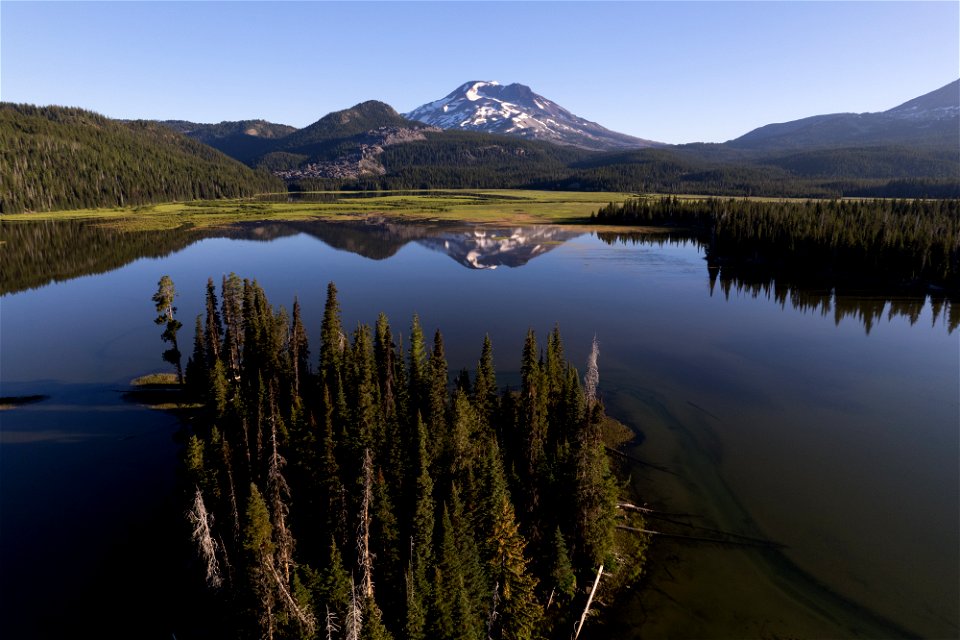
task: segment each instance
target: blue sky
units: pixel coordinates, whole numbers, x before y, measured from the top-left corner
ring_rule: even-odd
[[[381,3],[285,2],[2,2],[0,6],[0,98],[7,101],[80,106],[117,118],[183,119],[204,122],[259,118],[299,126],[366,99],[384,100],[402,112],[439,98],[470,79],[520,82],[580,115],[619,132],[672,143],[727,140],[762,125],[833,111],[882,111],[960,78],[960,2],[755,2],[751,3],[647,2],[484,2]]]

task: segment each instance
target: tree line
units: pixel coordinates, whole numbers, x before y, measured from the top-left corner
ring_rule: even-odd
[[[650,149],[624,152],[598,153],[549,143],[466,132],[445,131],[440,133],[428,132],[424,140],[388,146],[378,158],[386,170],[386,175],[369,175],[354,179],[306,178],[288,182],[289,189],[298,191],[352,189],[375,190],[463,188],[511,188],[583,191],[646,192],[744,197],[755,196],[817,198],[849,197],[960,198],[960,183],[956,176],[956,157],[930,150],[893,147],[858,149],[835,149],[789,154],[750,154],[708,145]],[[290,162],[303,161],[291,156]]]
[[[757,269],[792,282],[819,280],[845,286],[881,285],[919,291],[942,291],[953,297],[960,295],[960,200],[893,200],[765,201],[755,200],[652,198],[633,198],[621,204],[611,203],[590,217],[597,224],[679,227],[691,231],[704,246],[709,267],[747,273]]]
[[[228,637],[303,638],[519,639],[568,636],[583,607],[599,565],[613,561],[618,484],[607,457],[602,434],[606,415],[597,391],[598,372],[596,343],[582,384],[577,370],[565,360],[559,328],[551,331],[544,349],[530,329],[521,355],[521,386],[513,390],[498,388],[490,339],[484,339],[475,370],[450,377],[439,330],[429,342],[415,315],[405,343],[382,313],[373,327],[362,324],[350,331],[342,325],[337,288],[329,284],[319,343],[309,342],[296,298],[290,312],[272,307],[260,285],[232,274],[222,279],[219,297],[212,279],[207,282],[205,312],[196,318],[193,349],[184,368],[186,390],[200,406],[186,447],[184,473],[197,580],[205,580],[220,615],[219,629]],[[163,359],[179,366],[173,283],[164,276],[154,298],[168,348]]]
[[[0,213],[140,205],[159,202],[244,197],[263,192],[284,190],[283,182],[265,172],[256,171],[213,149],[154,122],[113,120],[82,109],[51,106],[43,107],[22,104],[0,103]]]

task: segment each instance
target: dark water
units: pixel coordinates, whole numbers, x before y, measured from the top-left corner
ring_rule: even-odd
[[[600,338],[600,385],[608,410],[645,436],[631,452],[672,472],[635,467],[631,482],[648,503],[663,510],[696,514],[697,524],[778,541],[782,551],[666,541],[655,545],[646,582],[617,606],[608,627],[593,632],[611,637],[958,637],[960,355],[956,308],[940,299],[845,295],[709,273],[697,245],[680,240],[604,241],[584,229],[415,226],[379,221],[375,224],[273,223],[218,231],[126,236],[85,226],[2,224],[0,318],[0,396],[46,394],[46,401],[0,412],[0,637],[42,637],[64,629],[103,636],[170,637],[196,600],[181,584],[179,509],[171,499],[177,451],[175,418],[122,401],[130,378],[164,368],[151,298],[161,274],[169,274],[176,284],[185,345],[208,278],[234,272],[260,281],[273,303],[289,305],[299,295],[310,337],[318,338],[326,283],[336,281],[346,326],[373,321],[381,310],[400,328],[417,312],[426,331],[443,329],[451,371],[475,366],[485,332],[491,334],[500,383],[516,380],[523,337],[529,326],[542,335],[559,322],[571,360],[584,362],[594,333]],[[70,242],[82,234],[101,244],[93,254]]]

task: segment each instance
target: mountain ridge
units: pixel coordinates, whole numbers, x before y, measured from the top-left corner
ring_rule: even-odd
[[[956,146],[960,138],[960,79],[883,112],[821,114],[786,122],[763,125],[723,144],[733,148],[760,150],[793,150],[851,146],[869,146],[906,144],[929,146]]]

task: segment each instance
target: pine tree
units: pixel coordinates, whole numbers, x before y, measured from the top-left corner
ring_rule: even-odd
[[[550,577],[553,583],[554,595],[553,601],[562,606],[572,601],[576,593],[576,576],[569,555],[564,537],[558,526],[555,531],[553,543],[553,559]]]
[[[255,613],[261,635],[269,638],[273,636],[276,627],[275,612],[275,590],[273,586],[273,556],[275,548],[272,536],[273,530],[267,505],[255,484],[251,483],[246,513],[246,524],[244,530],[244,548],[248,555],[248,571],[251,592],[255,602]]]
[[[428,370],[426,360],[426,351],[423,334],[418,317],[415,313],[412,320],[410,339],[408,387],[408,410],[411,421],[418,413],[422,416],[428,416],[427,391]]]
[[[605,562],[612,549],[616,515],[617,485],[611,472],[602,438],[601,426],[604,419],[602,402],[595,401],[586,419],[577,442],[576,461],[576,483],[575,502],[577,510],[576,521],[578,525],[578,552],[583,568],[599,566]]]
[[[327,607],[341,623],[347,620],[348,612],[351,603],[352,591],[352,584],[351,579],[344,566],[341,553],[336,542],[331,537],[326,565],[322,573],[322,578],[320,582],[321,591],[318,595],[319,600],[325,602]]]
[[[302,320],[299,300],[295,296],[293,304],[293,317],[290,335],[290,360],[292,365],[293,379],[293,392],[295,397],[299,397],[301,390],[301,381],[306,380],[310,374],[308,338]]]
[[[185,375],[187,387],[191,395],[195,397],[202,397],[206,391],[209,377],[208,362],[202,325],[201,316],[197,314],[195,324],[194,342],[192,355],[188,359]]]
[[[478,362],[473,392],[473,400],[479,418],[486,429],[492,428],[495,414],[498,408],[497,386],[493,361],[492,346],[489,335],[485,335],[481,356]]]
[[[223,338],[223,328],[218,310],[215,286],[212,278],[208,278],[206,290],[206,316],[204,332],[205,349],[208,359],[206,364],[208,368],[214,367],[216,362],[221,359],[221,342]]]
[[[346,339],[342,329],[339,302],[337,298],[337,289],[334,283],[330,282],[327,288],[327,294],[321,331],[320,370],[321,380],[329,387],[334,398],[339,391],[343,355],[346,345]]]
[[[443,341],[441,333],[437,330],[434,337],[434,346],[429,359],[427,374],[428,411],[426,420],[429,435],[431,458],[438,461],[445,453],[449,445],[449,437],[446,420],[446,404],[448,384],[448,369],[445,357]]]
[[[158,314],[155,324],[166,326],[160,339],[171,344],[171,348],[164,351],[163,360],[175,366],[178,378],[178,382],[182,385],[185,381],[181,364],[181,353],[178,347],[177,338],[177,332],[183,325],[174,318],[177,309],[174,305],[174,300],[176,293],[173,281],[168,275],[163,275],[158,283],[158,289],[152,298]]]
[[[519,531],[513,507],[508,497],[503,495],[495,516],[489,544],[494,552],[488,567],[499,594],[499,615],[489,636],[506,640],[529,640],[539,637],[543,611],[536,597],[537,582],[527,569],[528,561],[525,555],[525,543]]]
[[[230,276],[224,276],[222,280],[221,291],[222,316],[225,324],[224,331],[224,346],[225,358],[229,376],[234,379],[239,379],[244,330],[243,325],[243,283],[237,274],[231,272]]]
[[[523,518],[526,523],[533,543],[538,544],[543,534],[541,512],[541,497],[546,489],[549,476],[549,464],[546,458],[548,427],[547,387],[542,365],[538,360],[536,339],[533,331],[529,330],[524,345],[521,372],[521,385],[518,421],[519,433],[522,443],[522,458],[517,461],[521,483],[524,490],[522,505],[524,511]]]

